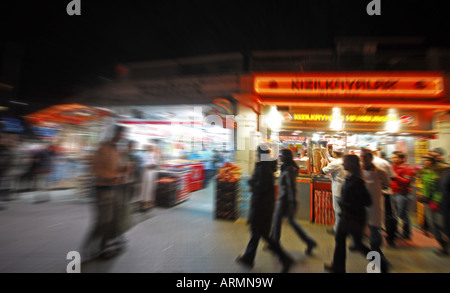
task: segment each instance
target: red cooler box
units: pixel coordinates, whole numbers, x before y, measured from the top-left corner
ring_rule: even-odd
[[[204,184],[205,174],[204,164],[202,163],[192,163],[194,164],[189,164],[190,169],[189,176],[189,191],[191,192],[196,191],[202,189]]]

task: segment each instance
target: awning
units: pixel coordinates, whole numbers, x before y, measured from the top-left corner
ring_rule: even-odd
[[[103,117],[111,115],[111,112],[105,109],[96,108],[83,105],[79,104],[63,104],[61,105],[55,105],[28,115],[25,118],[29,121],[34,124],[53,123],[63,124],[78,125],[100,119]]]

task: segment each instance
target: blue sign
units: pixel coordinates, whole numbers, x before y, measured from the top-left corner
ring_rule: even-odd
[[[3,131],[8,132],[12,132],[19,133],[24,131],[24,126],[23,128],[22,124],[19,119],[15,118],[6,117],[2,117],[1,120],[3,128]]]
[[[41,127],[33,126],[35,127],[32,127],[33,132],[36,136],[45,137],[53,137],[57,136],[58,130],[53,128]]]

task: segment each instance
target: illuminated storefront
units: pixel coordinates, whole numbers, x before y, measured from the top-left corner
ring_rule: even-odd
[[[254,73],[251,79],[252,85],[252,93],[240,95],[241,99],[256,104],[255,109],[260,109],[258,123],[258,131],[262,132],[261,140],[279,144],[280,147],[288,147],[295,151],[296,159],[300,166],[300,173],[297,179],[300,205],[299,217],[316,223],[331,224],[333,219],[331,203],[331,188],[329,179],[319,173],[323,166],[314,162],[311,154],[316,148],[323,149],[324,156],[329,155],[328,147],[338,146],[345,148],[346,153],[359,153],[361,147],[381,150],[389,157],[393,150],[400,150],[408,153],[409,163],[414,165],[421,164],[421,155],[430,147],[429,141],[438,138],[439,132],[434,123],[436,117],[450,110],[450,102],[445,92],[445,78],[442,72],[337,72],[303,73],[293,72],[269,73]]]

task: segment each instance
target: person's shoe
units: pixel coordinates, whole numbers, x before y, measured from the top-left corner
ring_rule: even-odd
[[[434,253],[438,256],[449,256],[449,254],[448,250],[444,249],[445,248],[441,248],[437,250],[434,250]]]
[[[332,265],[334,264],[324,263],[324,269],[329,272],[332,273],[345,273],[345,270],[341,271],[336,270],[336,268]]]
[[[396,234],[396,238],[406,240],[411,240],[411,238],[410,234],[406,234],[405,232],[401,233],[397,232]]]
[[[326,232],[331,235],[335,235],[335,233],[334,229],[327,229]]]
[[[405,240],[411,240],[411,236],[406,234],[399,234],[398,233],[397,238]]]
[[[266,243],[263,247],[263,249],[264,251],[273,252],[273,247],[271,245],[267,244]]]
[[[281,273],[288,273],[288,272],[292,266],[294,262],[293,261],[293,260],[289,258],[285,260],[284,260],[282,264],[283,264],[283,267]]]
[[[394,240],[390,239],[386,239],[386,241],[389,247],[394,248],[396,248],[397,247]]]
[[[384,261],[381,261],[381,265],[380,269],[381,273],[389,273],[390,270],[392,265],[386,260],[382,260]]]
[[[111,244],[110,248],[116,252],[117,253],[123,252],[125,249],[126,251],[127,243],[126,241],[117,241],[112,244]]]
[[[309,256],[313,255],[312,254],[312,250],[316,247],[317,247],[317,243],[314,241],[310,241],[307,245],[307,247],[305,251],[305,254]]]
[[[153,208],[153,204],[150,202],[144,202],[141,206],[140,211],[142,212],[146,212]]]
[[[96,253],[84,254],[81,256],[81,262],[82,264],[86,264],[86,263],[98,260],[98,259],[102,257],[100,256],[103,255],[99,252]]]
[[[324,269],[329,272],[334,273],[335,271],[333,265],[329,263],[324,263]]]
[[[114,239],[112,243],[114,244],[112,245],[126,245],[128,241],[127,238],[122,235]]]
[[[357,249],[359,248],[355,245],[353,244],[349,246],[349,250],[354,252],[355,251],[359,250]]]
[[[251,269],[252,267],[253,269],[254,263],[249,261],[245,259],[241,256],[239,256],[236,258],[236,262],[242,265]]]
[[[107,260],[114,257],[118,255],[118,251],[114,248],[113,247],[109,247],[105,249],[99,254],[98,258],[103,260]]]

